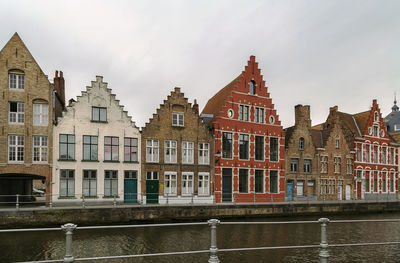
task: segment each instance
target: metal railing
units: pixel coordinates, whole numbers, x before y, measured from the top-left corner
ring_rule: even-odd
[[[318,254],[320,263],[327,263],[330,257],[329,248],[334,247],[376,246],[379,245],[399,245],[400,241],[362,243],[338,244],[328,244],[328,236],[327,227],[328,223],[350,223],[373,222],[400,222],[400,219],[355,220],[330,220],[327,218],[321,218],[316,221],[301,221],[267,222],[222,222],[217,219],[211,219],[206,222],[182,223],[157,224],[137,225],[124,225],[102,226],[89,226],[79,227],[75,224],[71,223],[65,224],[58,228],[43,228],[21,229],[6,229],[0,230],[0,233],[27,232],[32,231],[52,231],[63,230],[65,233],[65,254],[64,259],[33,261],[22,262],[25,263],[74,262],[93,260],[105,260],[129,258],[165,256],[195,254],[200,254],[209,253],[208,263],[216,263],[220,262],[218,254],[222,252],[245,251],[267,250],[286,249],[305,249],[310,248],[315,249],[319,249]],[[75,258],[73,254],[73,240],[72,238],[74,231],[81,230],[111,229],[122,228],[137,228],[158,227],[191,226],[197,226],[199,225],[208,225],[210,228],[210,245],[209,249],[191,251],[169,252],[141,254],[122,255],[82,258]],[[277,225],[280,224],[320,224],[320,244],[314,244],[291,246],[257,247],[233,248],[226,248],[220,249],[217,245],[217,227],[220,225]]]
[[[14,207],[18,210],[23,207],[45,206],[51,208],[54,206],[62,207],[71,206],[79,206],[83,207],[105,205],[114,207],[123,205],[125,206],[134,205],[193,205],[232,204],[236,205],[245,204],[263,204],[283,202],[288,204],[293,203],[305,203],[309,204],[316,203],[344,203],[357,202],[374,203],[395,202],[399,201],[397,195],[391,194],[380,194],[367,199],[357,200],[312,200],[308,199],[302,200],[282,200],[282,195],[279,199],[273,195],[260,194],[256,193],[244,194],[233,193],[231,199],[216,203],[215,195],[208,195],[206,196],[194,194],[182,195],[173,195],[167,194],[158,196],[154,199],[138,194],[125,194],[121,193],[118,195],[107,195],[99,194],[91,196],[82,195],[82,194],[71,196],[63,196],[46,194],[41,196],[35,195],[24,195],[20,194],[12,195],[0,195],[0,209]]]

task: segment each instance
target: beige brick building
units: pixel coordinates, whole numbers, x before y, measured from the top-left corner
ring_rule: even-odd
[[[209,203],[213,202],[213,190],[212,159],[213,155],[212,148],[212,137],[210,132],[199,116],[198,105],[196,102],[192,105],[180,90],[180,88],[175,88],[153,116],[145,126],[142,131],[142,193],[144,203]]]
[[[64,81],[62,76],[55,78],[57,88],[50,82],[33,57],[17,33],[16,32],[0,52],[0,127],[0,195],[31,194],[32,190],[32,180],[42,180],[45,184],[47,193],[51,193],[50,179],[51,175],[52,151],[52,132],[53,116],[60,113],[55,113],[56,108],[62,111],[63,103],[55,108],[57,103],[64,101]]]

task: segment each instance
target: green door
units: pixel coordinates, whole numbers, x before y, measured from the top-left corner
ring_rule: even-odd
[[[158,172],[147,172],[146,179],[146,203],[158,203],[159,184],[158,177]]]
[[[125,171],[124,182],[124,203],[137,203],[137,171]]]

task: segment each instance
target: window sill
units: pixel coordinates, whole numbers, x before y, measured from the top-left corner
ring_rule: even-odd
[[[146,163],[153,164],[159,164],[159,161],[146,161]]]
[[[91,120],[92,123],[105,123],[105,124],[109,122],[107,121],[101,121]]]
[[[103,160],[103,163],[120,163],[120,161],[110,160]]]
[[[59,196],[58,199],[60,200],[65,199],[63,200],[73,199],[77,199],[76,196]]]
[[[99,160],[81,160],[81,162],[99,162]]]
[[[113,196],[103,196],[103,199],[112,199],[115,197]],[[115,198],[120,198],[120,196],[118,195],[116,195]]]
[[[183,163],[182,161],[182,165],[196,165],[193,163]]]
[[[172,127],[179,128],[185,128],[184,124],[183,126],[181,125],[172,125]]]
[[[7,124],[14,126],[21,125],[25,125],[25,123],[10,123],[10,122]]]
[[[123,161],[123,163],[133,163],[137,164],[140,162],[136,161]]]
[[[198,194],[198,197],[208,197],[211,195],[209,194]]]
[[[24,164],[24,161],[8,161],[8,164]]]
[[[70,162],[76,162],[76,160],[74,159],[59,159],[56,161]]]
[[[85,196],[80,199],[84,199],[82,198],[86,199],[98,199],[98,196]]]
[[[165,198],[169,197],[167,198],[172,197],[177,197],[177,194],[167,194],[169,195],[165,194],[164,195]]]

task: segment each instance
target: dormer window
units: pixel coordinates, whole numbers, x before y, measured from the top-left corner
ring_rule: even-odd
[[[24,75],[23,71],[15,70],[9,72],[9,89],[14,90],[24,90],[24,83],[25,85],[24,79]]]
[[[304,138],[302,137],[300,138],[299,139],[299,150],[304,150]]]
[[[249,86],[249,94],[254,95],[255,95],[255,83],[252,79],[252,81],[250,81]]]
[[[182,113],[172,113],[172,126],[179,126],[183,127],[184,125],[184,114]]]
[[[106,122],[107,120],[107,108],[97,107],[92,107],[92,121],[97,122]]]
[[[378,127],[377,126],[373,126],[373,135],[374,137],[378,137],[379,131]]]

